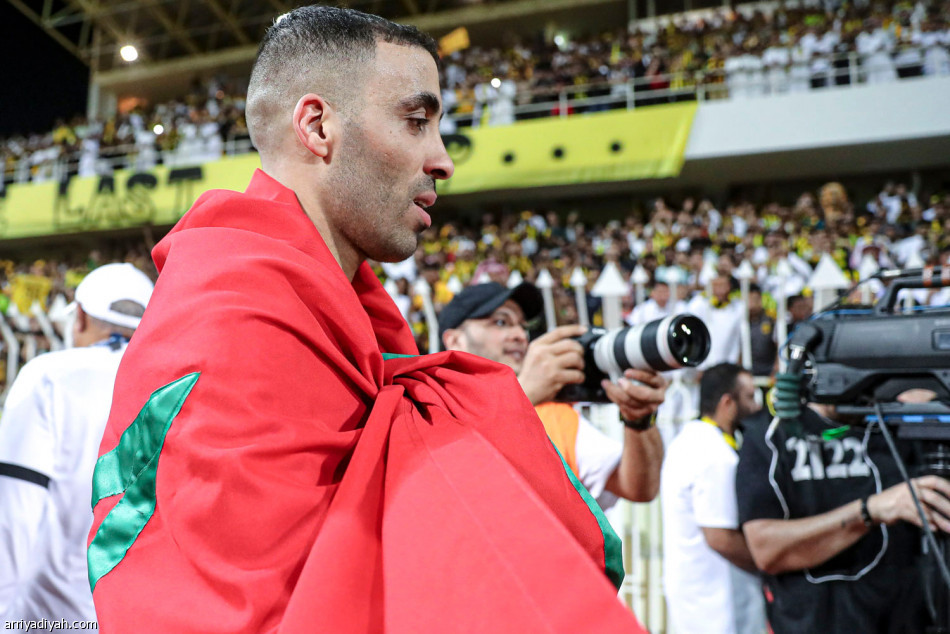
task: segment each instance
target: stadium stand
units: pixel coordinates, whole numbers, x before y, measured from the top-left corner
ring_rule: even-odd
[[[950,9],[945,5],[890,1],[825,11],[820,8],[717,10],[641,23],[629,30],[609,31],[577,40],[535,41],[527,37],[508,48],[473,46],[447,54],[443,67],[444,133],[454,133],[459,127],[508,125],[518,120],[623,109],[690,100],[740,99],[918,77],[950,75]],[[15,136],[0,142],[0,163],[6,183],[58,181],[71,175],[88,176],[126,167],[148,169],[157,165],[189,165],[252,150],[243,115],[246,78],[217,77],[205,83],[196,82],[188,94],[156,105],[139,98],[125,101],[123,111],[103,121],[77,116],[59,121],[52,131]]]

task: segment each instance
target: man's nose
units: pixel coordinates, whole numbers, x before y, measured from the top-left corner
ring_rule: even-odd
[[[454,172],[454,164],[447,152],[440,134],[434,143],[434,147],[424,167],[425,173],[434,179],[439,180],[445,180],[451,177]]]
[[[511,328],[511,338],[517,341],[527,342],[528,338],[527,330],[520,325]]]

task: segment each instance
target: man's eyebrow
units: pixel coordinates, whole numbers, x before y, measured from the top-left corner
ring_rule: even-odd
[[[423,107],[426,111],[427,116],[438,116],[440,119],[442,115],[441,108],[441,103],[439,97],[430,92],[421,92],[409,96],[401,100],[398,105],[401,110],[408,111],[413,111]]]

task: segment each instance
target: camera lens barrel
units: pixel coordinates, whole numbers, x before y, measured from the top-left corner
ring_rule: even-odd
[[[696,316],[686,313],[664,317],[635,327],[609,331],[594,343],[594,359],[599,369],[609,376],[619,376],[627,368],[648,369],[664,371],[697,366],[707,358],[710,347],[710,335],[704,323]]]

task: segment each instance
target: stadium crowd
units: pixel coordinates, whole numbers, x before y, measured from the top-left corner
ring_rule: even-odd
[[[792,323],[807,317],[812,309],[808,280],[823,254],[829,254],[847,277],[856,280],[869,255],[880,268],[950,261],[950,194],[925,192],[916,195],[902,183],[887,182],[875,198],[853,205],[840,183],[828,183],[817,192],[803,192],[792,205],[733,203],[719,209],[708,199],[685,198],[677,203],[658,197],[645,216],[630,215],[601,224],[586,222],[578,211],[563,215],[542,209],[497,217],[487,213],[478,223],[450,222],[436,223],[424,233],[415,257],[401,263],[376,265],[378,273],[416,334],[420,350],[429,348],[422,296],[415,289],[419,277],[428,283],[436,312],[440,311],[464,285],[492,280],[506,285],[513,274],[531,282],[546,268],[556,279],[554,294],[558,324],[577,323],[578,315],[570,277],[578,266],[588,275],[588,310],[596,324],[600,319],[600,301],[589,293],[606,262],[616,263],[628,281],[638,264],[649,274],[648,289],[656,289],[657,282],[676,283],[680,300],[709,295],[714,277],[727,276],[733,293],[739,287],[734,273],[744,259],[754,267],[766,322],[775,324],[778,262],[786,258],[793,269],[785,288]],[[50,312],[72,300],[72,291],[86,272],[106,262],[129,261],[154,278],[156,274],[144,242],[124,244],[110,252],[94,251],[84,259],[28,262],[3,261],[0,267],[0,307],[21,334],[36,336],[36,351],[50,349],[37,324],[24,317],[35,299]],[[917,303],[950,303],[947,291],[917,296]],[[624,299],[624,316],[633,320],[635,292]],[[771,364],[766,360],[759,373],[770,374]]]
[[[568,40],[556,35],[554,42],[518,40],[506,47],[486,48],[477,45],[445,54],[442,72],[443,100],[448,116],[443,119],[442,133],[453,133],[459,126],[506,125],[518,119],[560,115],[694,99],[700,91],[708,98],[738,98],[812,90],[834,85],[884,82],[908,77],[950,74],[950,3],[933,0],[869,2],[828,1],[769,11],[720,9],[662,18],[645,25]],[[191,91],[178,99],[154,105],[136,99],[122,104],[121,113],[101,122],[78,116],[59,120],[52,131],[0,138],[0,161],[4,183],[58,180],[71,173],[86,176],[121,168],[150,169],[160,162],[166,165],[195,164],[251,148],[244,115],[246,80],[219,77],[207,82],[196,81]]]

